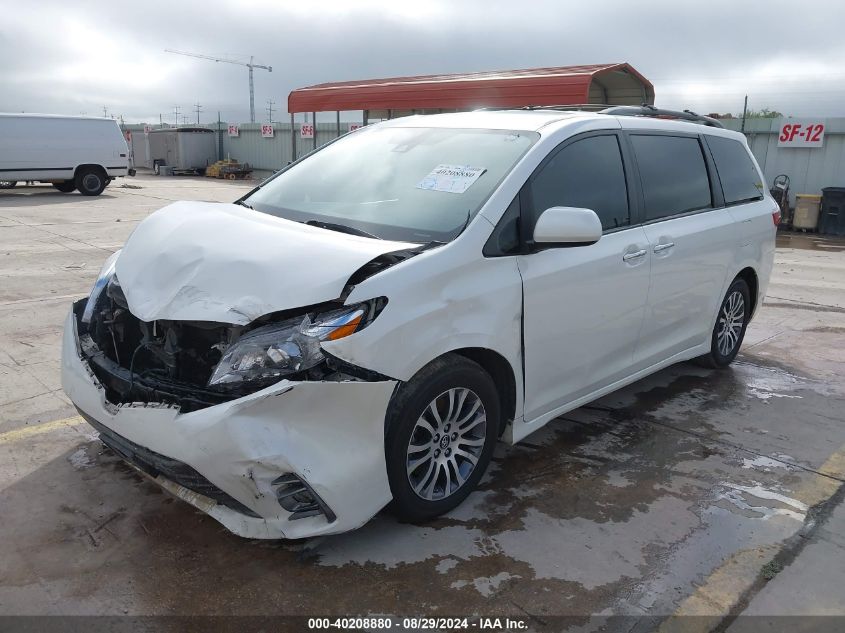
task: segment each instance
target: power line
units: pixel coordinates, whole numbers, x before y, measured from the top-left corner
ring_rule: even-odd
[[[248,67],[249,81],[250,115],[250,122],[255,123],[254,90],[253,72],[255,68],[266,70],[272,73],[272,67],[258,64],[255,64],[253,56],[249,56],[249,62],[243,62],[232,59],[227,59],[208,55],[169,49],[165,49],[165,52],[188,56],[218,62],[230,63]]]

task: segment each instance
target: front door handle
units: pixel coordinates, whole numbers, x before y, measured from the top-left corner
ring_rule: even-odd
[[[653,250],[654,253],[657,253],[670,249],[676,245],[672,242],[668,242],[670,243],[665,243],[656,245]]]
[[[623,261],[627,262],[645,256],[648,252],[644,249],[636,251],[627,253],[623,255]]]

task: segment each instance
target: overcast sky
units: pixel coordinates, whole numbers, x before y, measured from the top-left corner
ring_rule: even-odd
[[[769,107],[794,116],[845,116],[845,8],[840,0],[682,2],[499,0],[406,1],[346,0],[327,1],[245,0],[221,3],[191,0],[149,1],[127,4],[97,0],[31,0],[25,3],[2,0],[0,26],[0,110],[101,115],[105,106],[109,114],[124,115],[126,122],[174,122],[174,104],[194,122],[193,103],[202,103],[201,122],[214,120],[249,121],[247,68],[164,53],[169,48],[240,59],[273,66],[273,73],[255,70],[256,118],[265,121],[267,100],[272,98],[280,120],[286,120],[286,100],[290,89],[322,82],[392,76],[628,61],[655,84],[657,105],[705,112],[741,112],[743,95],[748,94],[750,109]]]

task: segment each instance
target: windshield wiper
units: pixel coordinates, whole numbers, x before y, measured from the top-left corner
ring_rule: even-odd
[[[326,222],[314,219],[304,222],[308,225],[353,235],[366,237],[376,239],[383,239],[378,236],[360,229],[341,224]]]
[[[245,201],[241,200],[238,201],[234,203],[245,207],[247,207],[246,208],[255,210],[254,209],[254,207]]]

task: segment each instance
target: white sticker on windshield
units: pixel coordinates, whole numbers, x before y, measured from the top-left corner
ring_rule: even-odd
[[[463,193],[485,172],[486,168],[456,165],[439,164],[415,186],[421,189],[457,193]]]

